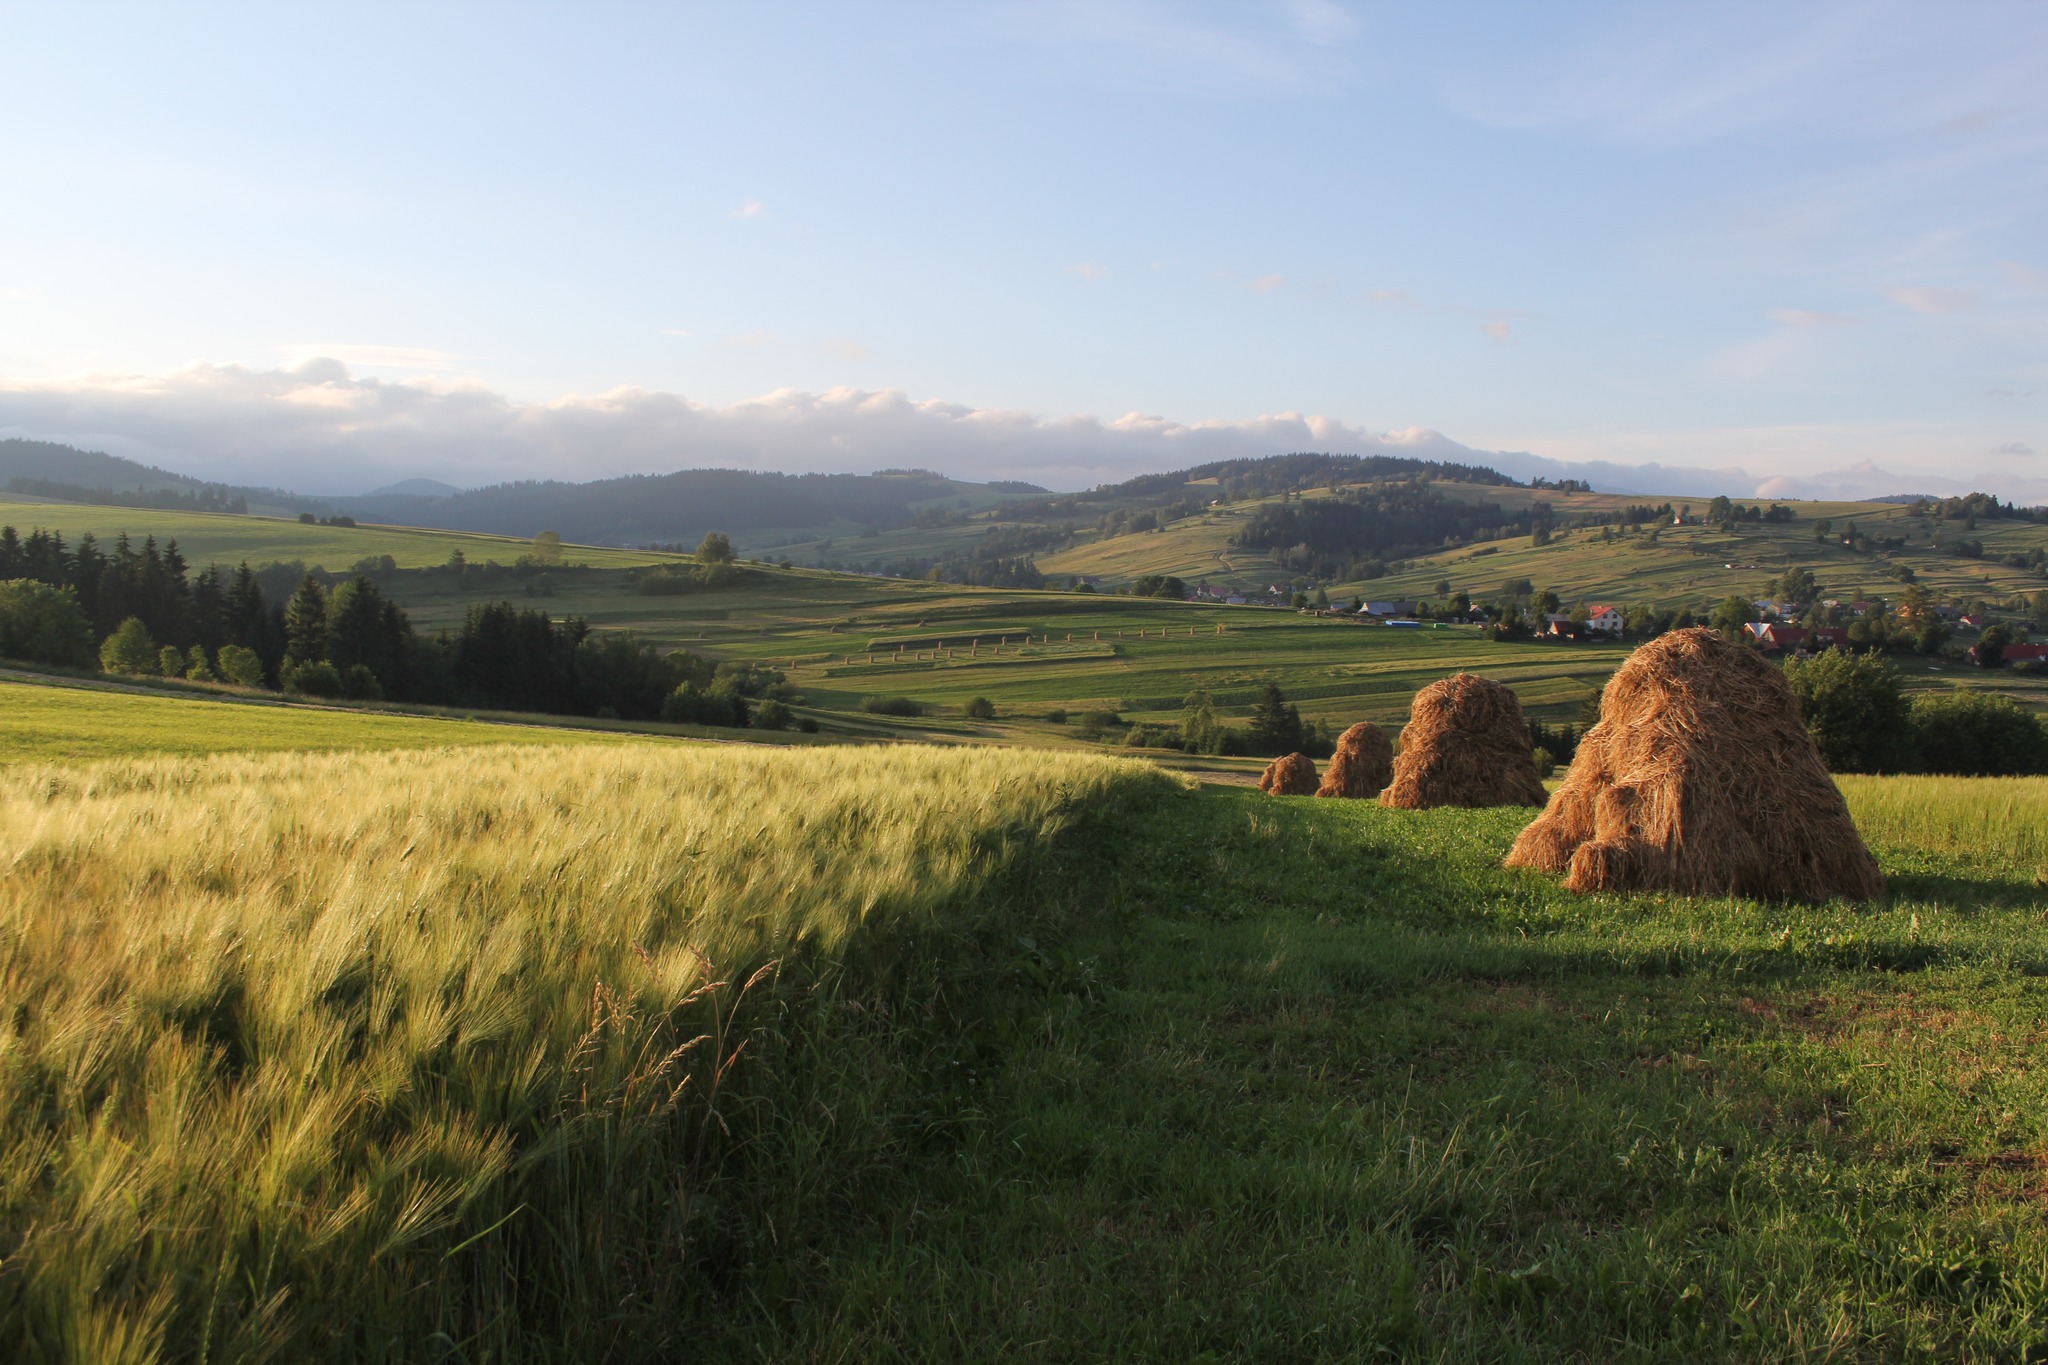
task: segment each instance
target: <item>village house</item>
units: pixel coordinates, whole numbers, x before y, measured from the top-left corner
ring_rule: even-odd
[[[1622,635],[1626,618],[1620,608],[1609,604],[1593,604],[1588,611],[1586,626],[1589,631],[1610,636]]]
[[[1747,623],[1744,631],[1768,653],[1803,647],[1810,634],[1807,629],[1773,621]]]

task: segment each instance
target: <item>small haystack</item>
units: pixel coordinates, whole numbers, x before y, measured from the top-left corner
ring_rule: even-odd
[[[1349,727],[1340,737],[1316,796],[1370,800],[1391,781],[1393,756],[1391,741],[1385,731],[1370,722],[1359,722]]]
[[[1259,789],[1269,795],[1283,796],[1294,795],[1313,795],[1317,789],[1317,775],[1313,762],[1303,754],[1297,752],[1275,760],[1269,764],[1260,780]]]
[[[1547,795],[1534,763],[1532,740],[1517,697],[1503,684],[1462,672],[1423,689],[1413,700],[1409,722],[1402,732],[1402,751],[1393,766],[1393,779],[1379,799],[1386,806],[1413,810],[1442,806],[1477,807],[1544,804]]]
[[[1606,685],[1599,722],[1584,736],[1565,780],[1541,816],[1519,835],[1506,864],[1564,873],[1572,891],[1658,891],[1782,900],[1868,899],[1882,894],[1883,880],[1798,713],[1782,672],[1751,650],[1702,627],[1670,633],[1637,650]]]

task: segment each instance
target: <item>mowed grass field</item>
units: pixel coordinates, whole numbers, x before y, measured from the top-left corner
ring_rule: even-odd
[[[571,580],[537,606],[583,615],[597,628],[633,630],[663,645],[779,668],[816,706],[844,712],[869,696],[905,696],[949,711],[984,695],[1012,718],[1038,719],[1050,710],[1112,709],[1138,720],[1176,717],[1188,692],[1208,689],[1225,714],[1244,714],[1267,680],[1277,681],[1308,717],[1337,722],[1401,719],[1419,687],[1463,668],[1483,672],[1513,686],[1531,711],[1548,718],[1573,717],[1627,651],[1599,644],[1494,643],[1473,627],[1394,629],[1276,610],[1083,594],[978,589],[792,570],[768,570],[756,585],[680,597],[643,596],[622,580]],[[469,606],[469,597],[407,600],[416,622],[452,625]]]
[[[63,762],[159,754],[192,756],[231,752],[409,749],[518,743],[548,745],[613,742],[617,737],[597,731],[535,725],[527,726],[305,705],[262,704],[236,699],[166,695],[0,678],[0,765]]]
[[[530,540],[419,528],[361,525],[353,528],[306,525],[292,519],[46,502],[12,501],[0,495],[0,525],[13,525],[24,537],[35,527],[60,532],[71,545],[89,531],[107,548],[124,532],[139,546],[145,535],[154,535],[160,545],[174,539],[195,572],[215,562],[229,569],[245,560],[256,568],[270,562],[301,562],[341,574],[363,559],[389,554],[400,568],[423,568],[445,564],[458,551],[478,565],[494,559],[508,566],[533,549]],[[619,568],[674,560],[674,556],[609,548],[570,546],[564,548],[564,564]]]
[[[1077,754],[925,746],[793,751],[674,745],[405,750],[17,764],[1,772],[0,1330],[22,1360],[1153,1359],[2028,1359],[2048,1341],[2048,1094],[2034,1059],[2048,1022],[2048,779],[1855,779],[1843,786],[1892,883],[1886,899],[1861,908],[1571,894],[1497,862],[1529,811],[1409,811],[1182,785],[1146,765]]]

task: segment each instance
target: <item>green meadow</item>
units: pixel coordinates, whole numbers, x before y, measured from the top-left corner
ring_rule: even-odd
[[[204,695],[130,691],[52,681],[0,678],[0,765],[51,763],[157,755],[195,756],[226,752],[377,750],[486,745],[586,743],[610,738],[602,732],[544,724],[520,725]]]
[[[479,565],[493,559],[509,566],[534,548],[528,540],[430,529],[368,525],[344,527],[305,524],[287,518],[127,508],[44,501],[29,502],[0,498],[0,524],[14,526],[24,537],[35,527],[59,532],[72,544],[88,532],[108,546],[123,532],[139,543],[145,535],[154,535],[160,543],[175,539],[188,562],[198,569],[215,562],[230,568],[245,560],[257,568],[269,562],[299,562],[341,573],[362,560],[389,555],[400,568],[426,568],[444,564],[457,552]],[[619,569],[674,558],[651,552],[572,546],[564,548],[565,563]]]
[[[1842,785],[1891,882],[1879,903],[1815,906],[1564,893],[1552,879],[1497,866],[1527,811],[1405,811],[1180,783],[1147,764],[1012,748],[484,747],[195,757],[191,713],[311,712],[73,691],[95,705],[192,707],[128,743],[160,757],[18,764],[0,775],[0,973],[13,999],[0,1056],[0,1326],[22,1360],[1144,1359],[1149,1360],[2028,1360],[2048,1342],[2048,1096],[2031,1059],[2048,1027],[2048,779],[1851,779]]]

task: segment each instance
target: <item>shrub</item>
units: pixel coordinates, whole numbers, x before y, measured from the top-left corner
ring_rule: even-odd
[[[90,668],[95,660],[94,631],[70,587],[55,587],[32,580],[0,581],[0,657],[64,666]]]
[[[1068,712],[1063,708],[1053,708],[1046,713],[1045,718],[1047,722],[1056,725],[1065,725],[1068,720]]]
[[[977,696],[966,703],[964,709],[965,714],[969,719],[984,720],[993,720],[996,715],[995,706],[989,698]]]
[[[1815,659],[1789,662],[1784,669],[1799,709],[1801,720],[1819,747],[1823,761],[1831,772],[1902,772],[1912,761],[1912,742],[1907,705],[1898,669],[1878,656],[1830,650]]]
[[[909,698],[893,696],[884,697],[872,696],[864,699],[861,705],[862,710],[871,714],[900,717],[917,717],[925,714],[925,707],[920,703]]]
[[[804,716],[797,721],[797,728],[801,733],[816,734],[820,729],[819,723],[814,717]]]
[[[789,728],[792,718],[787,705],[773,698],[762,701],[755,709],[752,724],[755,728],[771,730],[781,730]]]
[[[102,668],[107,672],[143,675],[158,672],[160,652],[140,618],[129,617],[102,643],[99,653]]]
[[[1917,696],[1910,705],[1910,718],[1920,770],[1931,773],[1970,776],[1998,776],[2048,773],[2048,733],[2041,722],[2006,697],[1956,688],[1950,691]]]
[[[374,672],[364,664],[352,665],[342,679],[343,692],[348,698],[359,700],[381,700],[384,695],[382,685]]]
[[[265,670],[260,656],[253,650],[240,645],[228,645],[221,648],[217,656],[219,673],[226,681],[245,687],[262,687],[265,683]]]
[[[165,645],[159,650],[157,672],[168,678],[176,678],[182,676],[186,662],[184,653],[172,645]]]
[[[725,688],[707,689],[694,682],[686,682],[673,690],[662,704],[661,720],[674,724],[694,724],[727,727],[743,727],[749,723],[745,700],[738,692]]]
[[[1109,729],[1121,727],[1124,723],[1117,712],[1109,710],[1088,710],[1081,715],[1080,726],[1083,733],[1091,737],[1098,737]]]
[[[194,644],[187,653],[184,671],[184,676],[193,681],[209,682],[218,681],[217,675],[209,664],[205,650],[201,646]]]
[[[345,684],[341,674],[329,663],[323,660],[287,665],[281,676],[281,683],[286,692],[321,698],[341,697],[344,693]]]

